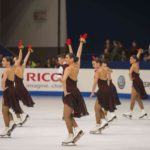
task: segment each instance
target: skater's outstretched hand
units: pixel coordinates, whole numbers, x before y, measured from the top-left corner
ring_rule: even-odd
[[[31,51],[29,52],[33,53],[32,45],[28,45],[28,52]]]
[[[69,37],[66,41],[66,45],[67,45],[69,49],[69,53],[73,53],[72,44],[71,46],[72,43],[70,38]]]
[[[94,97],[95,93],[93,92],[91,92],[90,98]]]
[[[23,43],[21,39],[18,44],[18,48],[21,50],[24,49]]]
[[[66,96],[72,93],[64,92],[64,96]]]

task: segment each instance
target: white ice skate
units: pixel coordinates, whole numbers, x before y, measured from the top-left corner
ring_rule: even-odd
[[[16,124],[12,119],[9,124],[9,131],[10,133],[15,129],[17,125]]]
[[[0,137],[10,137],[11,135],[11,133],[8,127],[5,127],[4,131],[0,134]]]
[[[93,128],[90,132],[90,134],[101,134],[101,132],[102,130],[107,128],[109,125],[107,121],[105,120],[107,119],[101,119],[101,124],[97,124],[95,128]]]
[[[21,117],[21,125],[25,124],[27,120],[29,117],[29,115],[24,113],[20,115]]]
[[[22,125],[21,122],[22,122],[21,118],[16,118],[15,122],[17,126],[21,126]]]
[[[132,113],[130,112],[126,112],[128,113],[123,113],[123,116],[129,119],[132,119]]]
[[[145,111],[142,111],[140,117],[139,115],[139,119],[146,119],[148,115]]]
[[[74,134],[73,143],[76,143],[84,134],[84,132],[78,127],[77,126],[74,130]]]
[[[117,116],[113,113],[109,113],[107,116],[107,121],[110,122],[115,121],[113,120],[117,119]]]
[[[101,134],[101,129],[100,131],[101,125],[100,124],[96,124],[96,125],[91,131],[90,129],[90,134]]]
[[[100,130],[105,129],[108,127],[109,127],[108,121],[105,119],[101,119]]]
[[[74,135],[73,134],[69,134],[67,138],[63,141],[62,142],[62,146],[74,146],[75,144],[73,140],[74,140]]]

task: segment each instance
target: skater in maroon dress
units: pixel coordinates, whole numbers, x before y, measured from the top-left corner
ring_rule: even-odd
[[[101,66],[99,68],[96,72],[92,89],[91,97],[95,95],[94,94],[97,84],[98,85],[97,98],[94,109],[95,109],[96,125],[96,126],[89,132],[94,134],[97,133],[101,133],[101,130],[108,126],[108,123],[106,119],[107,111],[112,112],[114,112],[116,108],[115,99],[112,95],[111,90],[111,88],[109,84],[109,72],[105,65],[105,61],[101,61]]]
[[[92,65],[94,69],[94,79],[96,77],[96,73],[98,70],[99,68],[100,70],[101,64],[101,59],[97,57],[93,56],[92,57]],[[103,109],[99,108],[99,104],[98,106],[96,101],[94,108],[95,112],[99,111],[101,113],[99,113],[101,118],[105,118],[105,111],[104,113]],[[94,129],[90,131],[90,133],[94,133],[92,131],[96,129]]]
[[[80,66],[80,62],[83,44],[84,43],[86,38],[82,37],[80,39],[79,49],[78,47],[77,55],[76,56],[72,53],[67,54],[66,57],[67,64],[69,65],[65,70],[62,82],[63,82],[64,96],[63,103],[64,101],[64,120],[65,120],[68,131],[68,138],[63,141],[62,143],[63,145],[77,142],[78,139],[83,135],[83,131],[79,128],[74,118],[75,117],[80,118],[80,117],[88,115],[87,109],[83,98],[78,88],[77,87],[77,77],[79,72]],[[73,131],[74,128],[74,133]]]
[[[17,59],[15,56],[14,60],[15,64],[14,63],[15,79],[15,88],[17,99],[22,101],[25,106],[29,107],[33,107],[34,105],[34,103],[29,93],[25,87],[23,83],[23,76],[25,67],[29,57],[32,50],[30,46],[28,49],[28,51],[25,58],[23,62],[21,64],[22,58],[22,53],[23,45],[20,45],[19,50],[20,48],[19,56]],[[22,110],[22,113],[20,115],[20,120],[18,120],[18,124],[19,124],[23,125],[26,121],[29,116],[29,115],[25,113]]]
[[[113,111],[114,109],[113,107],[109,105],[110,103],[110,101],[111,97],[109,93],[110,91],[108,85],[108,72],[105,67],[104,67],[101,65],[98,70],[97,70],[95,74],[94,81],[92,88],[92,92],[90,97],[94,96],[94,93],[97,85],[98,85],[97,98],[96,103],[95,101],[94,111],[95,109],[96,126],[89,132],[93,134],[100,132],[101,132],[101,130],[107,126],[108,126],[108,123],[105,118],[105,113],[103,112],[108,111]]]
[[[109,84],[110,92],[112,96],[113,99],[112,99],[116,105],[116,106],[121,104],[117,91],[117,90],[114,84],[113,83],[111,76],[111,75],[113,72],[111,68],[109,68],[106,61],[103,61],[103,65],[108,71]],[[107,118],[107,121],[110,122],[117,118],[117,117],[114,112],[110,112],[106,113],[107,117],[106,115]]]
[[[3,133],[1,134],[0,135],[1,137],[10,136],[11,132],[13,131],[16,126],[15,121],[14,123],[13,117],[9,110],[10,109],[12,109],[16,114],[20,114],[22,111],[19,104],[15,94],[14,81],[15,76],[14,75],[14,70],[12,66],[13,65],[13,61],[12,58],[8,57],[4,57],[2,61],[2,64],[5,69],[2,76],[2,84],[3,94],[2,111],[3,117],[5,125],[5,129]]]
[[[129,72],[129,76],[132,82],[132,89],[131,96],[130,111],[126,113],[123,114],[123,116],[128,118],[132,118],[132,115],[135,103],[137,101],[139,106],[141,110],[141,116],[140,114],[139,119],[141,119],[146,116],[147,116],[147,113],[145,112],[143,104],[142,99],[147,99],[148,97],[147,93],[146,92],[144,87],[143,82],[140,77],[139,71],[140,71],[139,63],[139,59],[141,52],[142,54],[142,49],[139,49],[137,56],[134,55],[130,57],[130,62],[131,66]]]

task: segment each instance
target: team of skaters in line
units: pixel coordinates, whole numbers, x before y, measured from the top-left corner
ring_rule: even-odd
[[[76,56],[73,52],[70,39],[67,39],[66,43],[69,49],[69,53],[65,55],[63,54],[58,56],[58,60],[59,66],[57,76],[58,80],[62,83],[64,92],[62,97],[64,106],[63,111],[63,118],[66,124],[68,134],[67,138],[62,141],[62,145],[66,145],[75,144],[84,134],[83,130],[79,128],[75,118],[80,118],[89,114],[85,104],[84,99],[80,91],[77,86],[78,76],[80,68],[81,58],[83,46],[86,43],[87,35],[87,34],[80,35],[79,44]],[[17,125],[23,125],[26,121],[28,119],[29,115],[23,112],[22,108],[20,106],[19,101],[22,101],[25,106],[29,107],[33,107],[34,103],[30,95],[25,87],[23,83],[23,76],[25,67],[28,59],[32,51],[31,45],[28,47],[28,51],[24,60],[22,62],[22,55],[23,45],[21,40],[18,46],[20,51],[19,52],[19,56],[13,59],[9,57],[3,57],[2,64],[5,69],[2,75],[2,81],[3,97],[2,110],[5,127],[4,131],[0,135],[1,137],[10,136],[13,131]],[[111,74],[114,72],[108,66],[106,61],[97,57],[92,57],[92,63],[94,70],[92,91],[91,92],[91,97],[93,97],[95,93],[96,88],[98,85],[98,90],[96,93],[96,99],[94,108],[95,114],[95,119],[96,123],[93,129],[90,130],[90,134],[95,134],[100,133],[108,127],[109,123],[116,118],[115,111],[117,109],[117,105],[121,104],[118,96],[116,88],[111,78]],[[139,76],[139,70],[140,72],[139,63],[139,59],[142,49],[138,49],[138,54],[130,57],[130,62],[131,66],[129,70],[129,76],[132,82],[131,100],[130,105],[130,111],[122,115],[128,118],[132,118],[133,111],[136,100],[141,110],[140,118],[144,118],[147,114],[144,109],[142,99],[147,99],[148,97],[144,87],[143,82]],[[12,109],[17,118],[17,122],[13,120]]]

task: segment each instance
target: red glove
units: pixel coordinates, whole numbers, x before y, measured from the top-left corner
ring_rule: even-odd
[[[86,34],[88,33],[84,33],[82,36],[83,39],[86,40],[88,35]]]
[[[71,39],[69,37],[66,41],[66,43],[68,46],[71,45]]]
[[[31,51],[29,52],[33,52],[32,47],[32,45],[28,45],[28,52]]]
[[[144,49],[140,48],[135,49],[137,50],[138,53],[140,51],[143,52],[143,50]]]
[[[81,34],[80,36],[80,40],[81,42],[86,43],[87,35],[87,33],[82,34],[84,35]]]
[[[19,49],[22,49],[23,48],[23,44],[21,39],[18,44]]]

